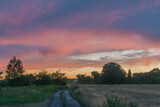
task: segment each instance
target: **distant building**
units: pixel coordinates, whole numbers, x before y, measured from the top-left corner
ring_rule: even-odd
[[[73,79],[72,82],[76,84],[77,82],[78,84],[78,79]]]

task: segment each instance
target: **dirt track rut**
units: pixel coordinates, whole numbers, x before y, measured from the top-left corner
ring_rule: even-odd
[[[57,92],[53,95],[53,96],[52,100],[49,105],[48,107],[63,107],[65,104],[65,107],[81,107],[81,105],[77,102],[79,101],[77,101],[72,97],[71,96],[69,92],[69,90],[61,90]],[[63,91],[63,97],[64,95],[65,102],[62,102],[60,95]]]

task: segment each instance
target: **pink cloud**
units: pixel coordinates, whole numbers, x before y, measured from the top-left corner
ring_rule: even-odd
[[[5,45],[10,44],[20,44],[30,46],[37,46],[42,47],[42,53],[46,54],[47,55],[64,56],[72,53],[77,50],[77,51],[81,51],[81,53],[90,53],[100,51],[128,49],[144,49],[159,48],[159,43],[151,40],[152,39],[146,38],[145,38],[139,34],[119,32],[102,32],[78,31],[54,30],[46,30],[48,31],[32,34],[28,35],[24,35],[15,37],[1,37],[0,39],[0,43]]]
[[[23,25],[31,22],[37,18],[47,13],[50,14],[48,13],[53,12],[57,9],[53,8],[59,3],[53,2],[48,3],[50,4],[43,3],[43,0],[35,0],[33,1],[25,1],[16,3],[16,2],[12,4],[8,4],[9,8],[5,8],[1,10],[0,11],[0,23],[3,24],[7,24],[15,26]]]
[[[97,23],[95,22],[103,21],[105,26],[108,26],[114,22],[118,20],[123,20],[127,17],[131,17],[135,16],[139,13],[140,13],[144,10],[152,10],[154,12],[157,7],[159,6],[160,2],[160,1],[156,0],[152,2],[147,3],[145,0],[143,1],[142,1],[138,4],[136,5],[123,7],[123,6],[117,9],[118,8],[112,9],[111,8],[112,6],[108,8],[106,7],[100,7],[98,6],[93,9],[87,11],[82,13],[80,12],[73,14],[69,16],[65,19],[60,22],[59,24],[67,23],[68,26],[70,26],[77,23],[82,22],[86,22],[84,21],[88,22],[88,21],[92,23]],[[109,10],[111,11],[108,11]]]
[[[11,36],[10,37],[4,36],[0,36],[0,44],[6,45],[19,44],[34,47],[40,47],[39,49],[30,51],[28,54],[20,50],[18,51],[22,54],[18,55],[25,63],[26,69],[37,69],[35,68],[41,69],[51,67],[76,67],[97,66],[101,66],[106,62],[94,62],[96,65],[92,65],[93,61],[83,61],[81,60],[75,61],[67,59],[68,56],[74,54],[84,54],[114,50],[119,50],[142,49],[146,49],[159,48],[160,42],[154,41],[150,38],[146,38],[145,36],[135,32],[128,32],[113,30],[103,30],[99,29],[91,30],[83,30],[86,29],[82,27],[80,28],[75,28],[71,25],[83,22],[87,22],[94,23],[96,27],[100,21],[103,25],[108,26],[114,22],[118,20],[123,20],[127,17],[131,17],[138,14],[144,10],[149,9],[151,10],[159,6],[160,2],[156,0],[150,4],[145,2],[141,2],[141,3],[135,6],[127,7],[123,7],[116,9],[112,9],[108,11],[107,7],[96,7],[85,12],[74,12],[68,15],[64,18],[55,24],[54,26],[58,26],[57,28],[51,27],[45,29],[45,25],[41,24],[37,26],[36,31],[31,32],[26,30],[27,33],[25,33],[20,29],[14,28],[16,29],[5,29],[5,32],[10,32]],[[12,12],[7,8],[0,10],[0,25],[6,24],[10,24],[13,26],[19,26],[34,22],[35,20],[35,24],[39,17],[43,16],[47,14],[53,13],[56,11],[56,7],[59,3],[52,2],[48,4],[43,4],[42,0],[36,0],[33,2],[25,2],[19,3],[17,7],[11,4],[10,7]],[[155,58],[145,57],[144,58],[123,62],[130,64],[130,65],[138,63],[143,63],[147,66],[151,64]],[[9,60],[7,59],[3,59],[6,61],[2,61],[0,67]],[[60,25],[68,26],[65,28],[58,27]],[[67,29],[72,26],[72,30]],[[62,17],[63,15],[59,16]]]

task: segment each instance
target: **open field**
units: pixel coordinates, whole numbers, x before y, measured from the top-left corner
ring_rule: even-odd
[[[75,91],[72,95],[77,99],[84,105],[88,107],[103,107],[104,105],[107,107],[108,104],[107,103],[106,94],[107,96],[112,95],[116,96],[121,99],[125,104],[126,105],[122,107],[160,107],[160,85],[78,85],[81,87]]]
[[[47,102],[49,101],[45,101],[51,94],[52,96],[52,93],[60,89],[64,88],[64,87],[56,85],[42,85],[38,86],[33,86],[17,87],[6,87],[2,88],[2,91],[0,95],[0,106],[3,105],[16,105],[28,103],[43,102]]]

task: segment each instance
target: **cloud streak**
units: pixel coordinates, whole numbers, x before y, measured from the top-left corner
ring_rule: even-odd
[[[74,69],[84,67],[94,67],[101,66],[105,63],[109,61],[114,61],[122,64],[126,66],[130,65],[131,66],[139,64],[147,67],[153,65],[159,61],[159,50],[160,30],[159,32],[160,24],[159,20],[160,16],[159,14],[160,8],[160,0],[149,1],[151,0],[137,0],[131,1],[125,0],[121,1],[101,0],[100,1],[94,0],[60,0],[15,0],[0,0],[0,57],[3,61],[0,61],[0,67],[6,64],[10,57],[14,56],[20,57],[24,62],[27,69],[58,68],[56,67]]]

